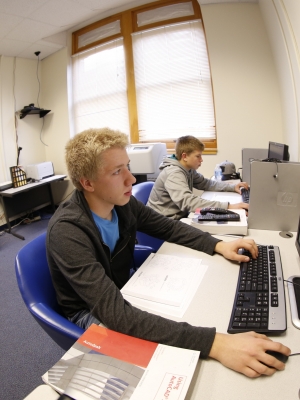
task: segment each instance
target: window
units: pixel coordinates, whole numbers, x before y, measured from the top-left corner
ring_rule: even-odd
[[[139,137],[141,141],[173,140],[180,136],[187,135],[199,136],[204,139],[215,139],[213,104],[209,67],[207,58],[201,51],[205,43],[201,21],[194,21],[160,27],[146,32],[139,32],[133,35],[133,47],[139,130]]]
[[[128,113],[128,106],[126,90],[125,61],[124,56],[123,39],[117,39],[111,42],[106,43],[83,53],[77,54],[73,59],[73,97],[74,119],[75,132],[78,133],[86,129],[93,127],[103,127],[108,126],[113,129],[117,129],[130,135]]]
[[[217,146],[212,86],[205,37],[199,5],[196,0],[181,0],[163,1],[156,2],[127,11],[100,21],[73,33],[73,96],[75,119],[75,134],[89,127],[102,127],[106,126],[123,131],[129,135],[131,143],[152,142],[165,142],[169,150],[173,151],[176,138],[189,134],[200,138],[205,144],[205,153],[215,153]]]

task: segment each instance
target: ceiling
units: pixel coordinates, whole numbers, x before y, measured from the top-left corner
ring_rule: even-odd
[[[90,23],[114,13],[110,10],[120,11],[124,9],[134,7],[142,4],[149,3],[157,0],[143,0],[139,1],[125,0],[0,0],[0,55],[11,57],[15,57],[28,58],[32,59],[36,58],[35,52],[40,51],[39,59],[42,59],[59,50],[67,45],[67,32],[74,27],[82,27],[84,22]],[[199,0],[199,4],[206,4],[232,2],[258,2],[258,0]]]

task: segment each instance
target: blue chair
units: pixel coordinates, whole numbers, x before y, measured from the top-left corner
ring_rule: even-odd
[[[63,349],[67,351],[82,334],[84,330],[68,320],[63,314],[58,304],[49,269],[46,256],[46,232],[39,236],[27,244],[18,252],[15,262],[15,270],[19,289],[26,306],[35,319],[48,335]],[[134,262],[136,269],[140,266],[153,250],[149,247],[143,246],[136,246],[134,254]]]
[[[151,191],[154,184],[154,182],[150,181],[146,181],[132,186],[132,194],[136,199],[140,201],[141,201],[145,206],[148,201],[149,196]],[[141,232],[137,231],[137,235],[136,235],[138,243],[138,244],[152,247],[153,251],[154,252],[155,252],[160,248],[164,241],[162,240]]]

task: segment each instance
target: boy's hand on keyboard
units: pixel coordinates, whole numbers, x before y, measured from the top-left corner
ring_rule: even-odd
[[[248,332],[231,335],[217,333],[210,352],[209,356],[219,361],[225,366],[233,370],[241,373],[251,378],[258,377],[262,375],[272,375],[278,370],[282,370],[286,367],[284,363],[269,355],[265,352],[268,350],[276,351],[284,354],[288,356],[291,352],[289,348],[278,342],[273,341],[264,335],[253,332]]]
[[[249,204],[242,202],[241,203],[229,204],[228,209],[245,209],[246,213],[247,216],[248,214]]]
[[[249,257],[238,253],[239,249],[243,248],[249,251],[254,259],[256,259],[258,255],[258,249],[256,243],[251,239],[239,239],[229,242],[220,241],[216,245],[214,251],[223,255],[227,259],[240,262],[249,262]]]
[[[247,182],[238,182],[240,183],[236,184],[234,190],[235,188],[235,192],[238,192],[236,193],[241,194],[241,188],[244,188],[248,190],[249,188],[249,186]]]

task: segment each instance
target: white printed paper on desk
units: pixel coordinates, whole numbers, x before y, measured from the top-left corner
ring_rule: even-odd
[[[212,201],[225,202],[229,202],[232,204],[239,203],[243,201],[241,195],[236,192],[222,192],[208,191],[204,191],[200,197],[203,199]]]
[[[121,290],[124,297],[131,303],[136,306],[141,306],[158,312],[162,314],[172,315],[180,317],[184,314],[205,274],[207,267],[202,265],[202,260],[197,258],[186,258],[161,254],[151,254],[144,263]]]

